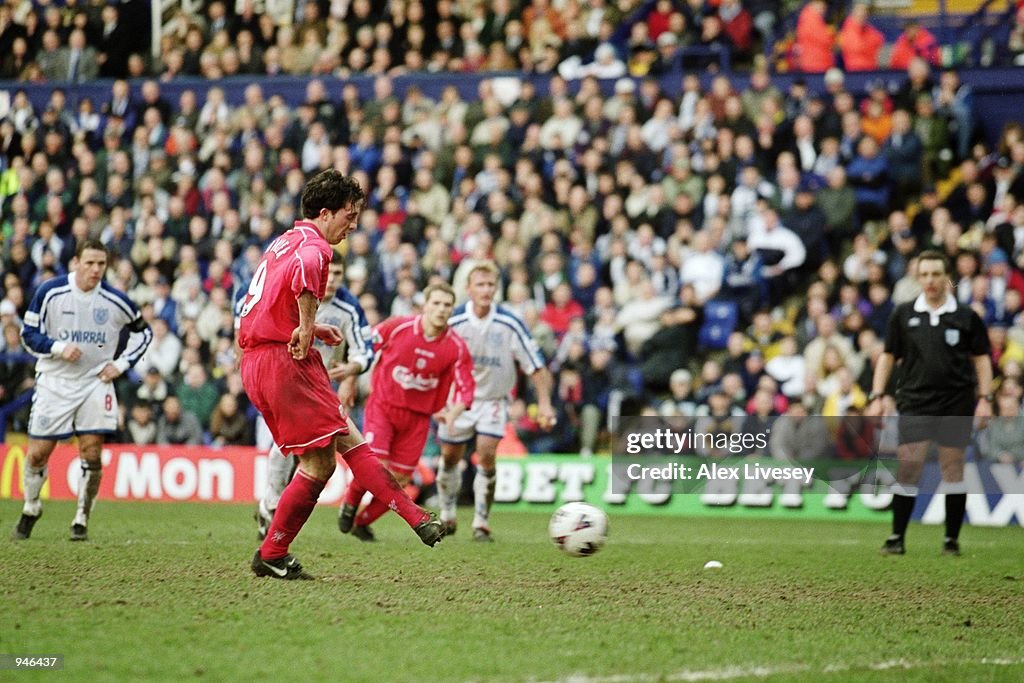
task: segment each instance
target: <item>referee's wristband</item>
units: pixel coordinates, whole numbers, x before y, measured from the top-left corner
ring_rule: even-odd
[[[982,400],[983,399],[990,403],[994,403],[994,395],[993,393],[989,393],[987,394],[978,396],[978,400]]]
[[[868,397],[868,402],[870,403],[882,397],[886,394],[882,393],[872,392]]]

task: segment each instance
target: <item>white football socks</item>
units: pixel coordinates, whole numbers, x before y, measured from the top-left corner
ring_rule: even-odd
[[[482,469],[478,468],[473,482],[474,498],[474,513],[473,528],[489,528],[489,513],[494,497],[496,478],[496,474],[493,470],[488,476]]]
[[[23,514],[31,516],[37,516],[41,514],[42,505],[40,498],[41,491],[47,478],[47,467],[36,468],[29,464],[27,460],[24,462],[23,475],[23,481],[24,499]]]
[[[440,519],[447,522],[457,520],[457,500],[461,485],[461,472],[458,464],[448,467],[442,461],[436,481],[440,500]]]
[[[79,481],[77,509],[73,524],[87,525],[89,516],[95,504],[102,476],[102,467],[101,463],[91,464],[81,459],[81,477]]]

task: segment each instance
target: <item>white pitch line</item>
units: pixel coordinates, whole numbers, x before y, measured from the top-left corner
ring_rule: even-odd
[[[582,674],[574,674],[549,683],[657,683],[663,681],[678,681],[686,683],[706,681],[722,681],[743,678],[766,678],[779,675],[816,672],[825,673],[838,673],[865,670],[883,671],[893,669],[911,670],[916,669],[942,667],[954,665],[972,665],[1005,666],[1024,665],[1024,658],[984,658],[977,660],[943,660],[915,662],[904,660],[890,660],[867,664],[833,664],[820,668],[800,664],[772,666],[732,667],[720,669],[698,670],[688,670],[667,674],[617,674],[605,676],[589,676]]]

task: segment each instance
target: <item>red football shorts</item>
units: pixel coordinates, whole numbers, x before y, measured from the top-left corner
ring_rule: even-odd
[[[247,396],[263,416],[276,443],[284,453],[298,455],[330,444],[336,435],[348,435],[347,418],[333,389],[319,353],[311,348],[305,360],[297,361],[291,357],[285,344],[263,344],[244,351],[241,363],[242,380]]]
[[[388,468],[400,473],[409,474],[416,468],[422,454],[429,431],[430,416],[401,408],[388,407],[374,400],[372,391],[367,402],[364,417],[364,437],[371,450]]]

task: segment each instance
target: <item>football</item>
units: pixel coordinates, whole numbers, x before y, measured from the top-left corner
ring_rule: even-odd
[[[549,523],[549,535],[553,543],[567,554],[576,557],[591,556],[602,548],[607,539],[609,524],[606,513],[593,505],[581,502],[572,502],[564,505],[554,512]]]

